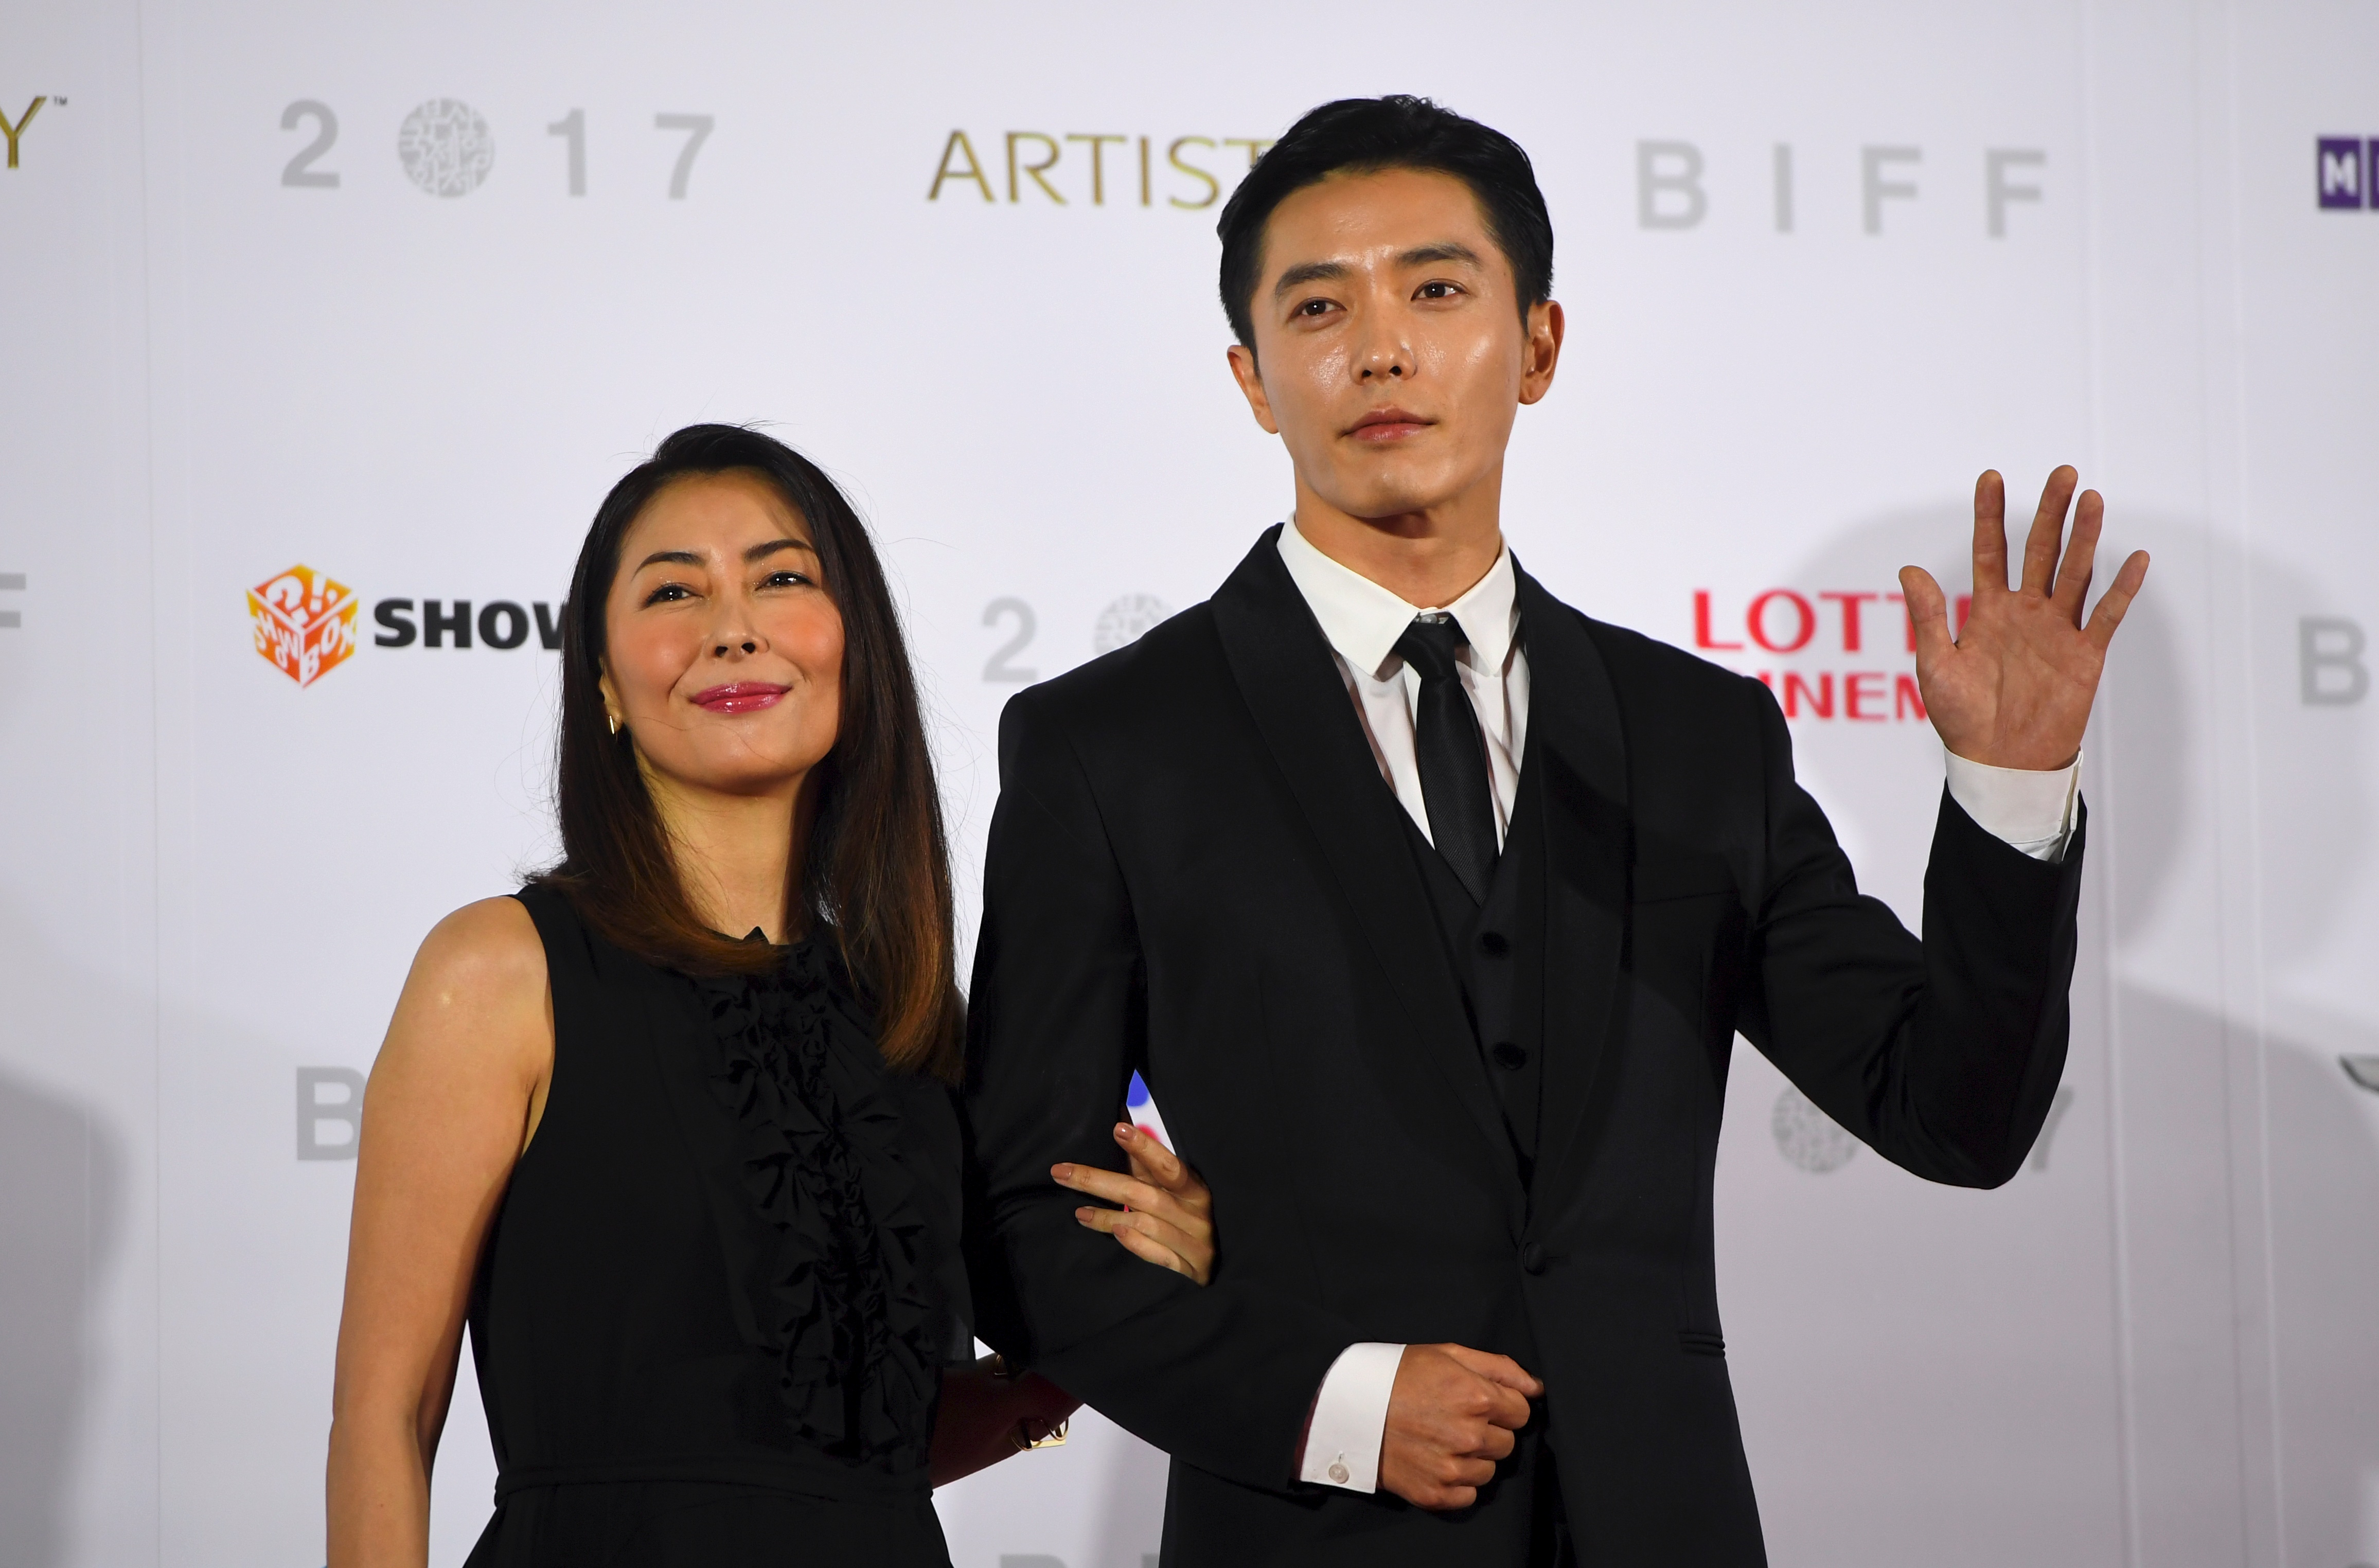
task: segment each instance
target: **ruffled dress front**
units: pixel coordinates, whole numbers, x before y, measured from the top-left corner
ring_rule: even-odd
[[[948,1563],[925,1472],[941,1367],[969,1355],[966,1285],[959,1251],[960,1138],[949,1092],[936,1081],[888,1070],[876,1050],[870,1019],[826,939],[797,944],[766,977],[695,980],[654,967],[594,936],[559,892],[533,887],[521,895],[543,937],[555,1007],[556,1058],[548,1106],[499,1211],[476,1282],[470,1317],[474,1358],[500,1469],[495,1511],[467,1568],[650,1568]]]

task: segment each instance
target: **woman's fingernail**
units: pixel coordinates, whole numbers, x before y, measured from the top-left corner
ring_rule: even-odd
[[[1059,1164],[1052,1167],[1053,1178],[1061,1182],[1069,1180],[1073,1176],[1074,1169],[1069,1164]]]
[[[1117,1123],[1116,1128],[1117,1137],[1128,1140],[1134,1137],[1137,1129],[1130,1123]]]

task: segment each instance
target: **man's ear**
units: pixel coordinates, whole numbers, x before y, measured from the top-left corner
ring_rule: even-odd
[[[1530,307],[1528,317],[1522,376],[1517,401],[1524,405],[1532,404],[1545,396],[1552,382],[1564,338],[1565,323],[1563,308],[1557,302],[1548,301]]]
[[[1227,358],[1233,375],[1248,403],[1258,424],[1267,434],[1279,435],[1279,428],[1271,409],[1254,352],[1243,344],[1234,344],[1227,351]]]

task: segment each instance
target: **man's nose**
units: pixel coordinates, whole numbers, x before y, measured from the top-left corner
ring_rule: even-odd
[[[1368,383],[1374,380],[1401,381],[1409,378],[1413,360],[1409,348],[1396,337],[1388,336],[1372,344],[1357,359],[1358,381]]]
[[[1359,382],[1367,384],[1375,381],[1403,381],[1410,379],[1416,361],[1400,324],[1392,316],[1371,313],[1363,338],[1359,341],[1354,362]]]

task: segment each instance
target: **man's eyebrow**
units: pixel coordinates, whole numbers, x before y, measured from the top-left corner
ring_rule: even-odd
[[[1349,276],[1351,269],[1343,262],[1315,261],[1298,264],[1286,269],[1276,282],[1273,293],[1275,298],[1309,283],[1337,280]]]
[[[1412,268],[1450,261],[1459,262],[1484,269],[1479,254],[1463,243],[1449,240],[1432,243],[1401,252],[1396,258],[1398,267]],[[1350,275],[1351,269],[1346,263],[1331,261],[1299,263],[1286,270],[1275,283],[1273,293],[1275,299],[1308,283],[1339,280]]]
[[[1447,261],[1457,261],[1484,268],[1479,254],[1467,246],[1455,241],[1441,241],[1402,252],[1396,259],[1400,266],[1409,268]]]

